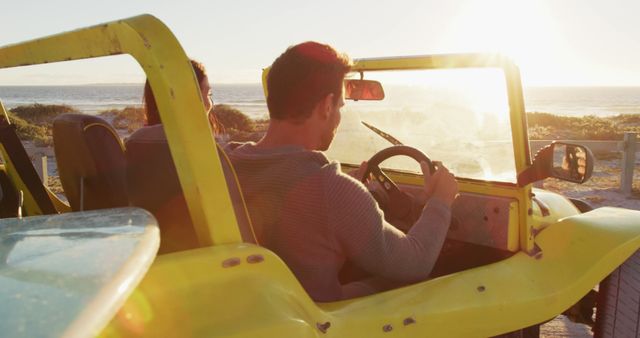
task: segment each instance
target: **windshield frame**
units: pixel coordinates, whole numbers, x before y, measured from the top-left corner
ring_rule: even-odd
[[[505,78],[509,111],[509,117],[511,129],[516,174],[521,172],[532,163],[530,153],[521,82],[519,69],[511,59],[499,54],[469,53],[467,54],[449,54],[416,56],[373,58],[354,59],[354,64],[351,70],[352,73],[362,73],[379,71],[402,70],[423,70],[469,68],[497,68],[501,70]],[[491,181],[494,183],[516,186],[515,183]],[[471,178],[462,178],[464,179],[475,180]]]

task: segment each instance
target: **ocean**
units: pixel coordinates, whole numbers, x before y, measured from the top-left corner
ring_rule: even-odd
[[[547,112],[561,115],[574,116],[594,115],[601,116],[623,114],[640,114],[640,87],[536,87],[526,88],[525,86],[524,91],[526,112]]]
[[[89,85],[67,86],[0,86],[0,99],[6,108],[10,109],[18,106],[36,103],[43,104],[64,104],[72,106],[84,113],[95,114],[108,109],[119,109],[129,106],[142,106],[143,84],[127,84],[125,85]],[[257,84],[212,84],[214,104],[223,103],[228,104],[239,109],[254,118],[264,118],[268,116],[265,100],[261,85]]]
[[[524,91],[526,112],[547,112],[560,115],[574,116],[595,115],[601,116],[621,114],[640,114],[640,87],[525,87]],[[84,113],[95,114],[103,110],[131,106],[140,106],[142,102],[143,85],[91,85],[69,86],[0,86],[0,99],[8,110],[21,105],[37,103],[44,104],[65,104],[75,107]],[[230,105],[242,111],[253,118],[266,118],[268,114],[261,84],[213,84],[213,99],[215,104],[222,103]]]

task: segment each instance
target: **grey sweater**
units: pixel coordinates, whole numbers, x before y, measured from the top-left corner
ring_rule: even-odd
[[[433,199],[427,203],[420,218],[406,235],[385,221],[383,213],[364,185],[341,171],[338,162],[330,162],[323,153],[291,146],[269,149],[257,148],[254,143],[230,143],[226,148],[238,176],[259,243],[278,254],[293,272],[311,297],[317,301],[333,301],[367,294],[378,291],[373,288],[374,283],[357,282],[349,285],[341,285],[337,274],[347,261],[375,276],[398,283],[411,283],[427,279],[441,249],[450,221],[450,210],[443,202]]]

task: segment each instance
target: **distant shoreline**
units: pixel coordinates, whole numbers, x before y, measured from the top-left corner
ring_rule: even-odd
[[[0,85],[0,88],[7,87],[66,87],[89,86],[140,86],[144,85],[144,82],[126,82],[122,83],[89,83],[67,84],[6,84]],[[587,89],[591,88],[594,89],[636,89],[640,88],[640,84],[636,85],[537,85],[523,86],[523,88],[556,89],[564,88]],[[261,82],[244,82],[234,83],[230,82],[220,83],[215,83],[210,83],[213,87],[218,86],[262,86]]]
[[[557,115],[574,116],[594,115],[607,116],[623,113],[628,114],[640,113],[640,86],[525,86],[523,91],[526,111],[552,112]],[[45,84],[35,86],[22,84],[0,86],[0,99],[7,108],[36,103],[49,104],[67,104],[92,112],[109,109],[140,105],[142,103],[143,83],[94,83],[90,84],[49,85]],[[263,88],[260,83],[212,83],[214,102],[235,106],[251,116],[263,117],[267,111]],[[389,84],[387,89],[392,90],[395,85]],[[408,95],[407,100],[412,101]]]

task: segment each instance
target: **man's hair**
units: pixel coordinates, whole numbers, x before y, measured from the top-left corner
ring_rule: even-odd
[[[298,123],[304,121],[310,116],[315,105],[328,94],[333,93],[337,101],[342,91],[344,77],[350,70],[352,64],[350,58],[345,54],[340,53],[328,45],[310,41],[290,47],[273,62],[267,78],[267,102],[270,118],[280,120],[288,120]]]

